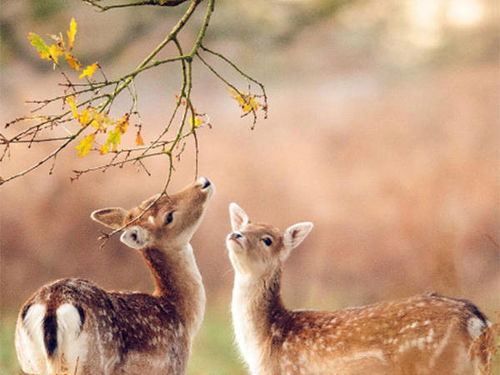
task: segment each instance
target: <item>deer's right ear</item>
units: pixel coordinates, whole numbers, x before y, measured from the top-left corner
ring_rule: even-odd
[[[247,214],[246,214],[244,210],[235,203],[230,203],[229,208],[231,226],[233,231],[237,231],[238,230],[243,226],[249,223],[249,219]]]
[[[98,222],[103,225],[112,229],[117,229],[123,226],[127,211],[122,208],[116,207],[111,208],[106,208],[94,211],[91,213],[91,217],[94,221]]]

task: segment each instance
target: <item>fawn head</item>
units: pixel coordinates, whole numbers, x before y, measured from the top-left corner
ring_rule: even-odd
[[[276,269],[287,259],[293,249],[299,245],[306,237],[314,226],[311,222],[304,222],[293,225],[289,227],[282,233],[278,228],[265,224],[259,224],[251,223],[247,215],[241,207],[234,203],[230,203],[229,207],[232,232],[227,236],[226,243],[229,253],[229,257],[234,268],[237,273],[243,275],[253,277],[259,277]]]
[[[118,229],[124,227],[120,240],[128,246],[135,249],[169,245],[175,247],[183,246],[188,243],[198,227],[203,215],[206,210],[208,202],[215,192],[214,185],[207,179],[202,177],[195,182],[174,195],[164,196],[156,195],[144,201],[138,206],[129,210],[117,207],[107,208],[94,211],[91,215],[92,219],[112,229]]]

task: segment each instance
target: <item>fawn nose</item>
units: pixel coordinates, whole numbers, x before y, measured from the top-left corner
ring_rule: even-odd
[[[230,239],[236,239],[236,240],[241,238],[243,237],[241,233],[237,232],[232,232],[230,235]]]
[[[204,190],[211,186],[211,182],[205,177],[201,177],[198,181],[201,185],[202,190]]]

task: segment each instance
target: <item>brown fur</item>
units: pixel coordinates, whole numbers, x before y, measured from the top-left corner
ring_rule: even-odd
[[[19,313],[18,330],[22,326],[30,308],[36,304],[46,306],[46,315],[52,323],[57,320],[56,311],[63,304],[70,304],[76,307],[80,317],[81,325],[78,335],[85,334],[90,338],[86,360],[79,361],[77,369],[68,368],[67,364],[61,365],[73,375],[122,374],[184,374],[192,342],[203,316],[205,299],[201,279],[187,244],[198,225],[206,208],[209,192],[201,188],[201,183],[197,183],[170,197],[153,197],[130,211],[114,208],[96,211],[92,218],[114,229],[123,226],[144,228],[150,236],[147,246],[139,250],[151,272],[154,284],[154,293],[107,292],[90,281],[78,279],[63,279],[44,286],[27,301]],[[165,215],[174,210],[175,220],[165,225]],[[54,327],[46,332],[53,337]],[[143,213],[143,211],[156,200],[155,204]],[[56,345],[55,354],[60,349]]]
[[[291,250],[286,248],[280,231],[268,225],[249,223],[245,213],[236,209],[231,212],[234,233],[227,239],[230,258],[236,271],[235,288],[233,292],[233,321],[235,325],[237,340],[253,375],[276,375],[280,374],[299,375],[323,374],[348,375],[370,374],[377,375],[433,375],[437,374],[460,375],[487,375],[491,356],[486,348],[492,345],[489,323],[477,307],[468,301],[444,297],[434,293],[419,295],[404,300],[384,302],[368,306],[335,311],[290,311],[284,306],[280,292],[282,264]],[[474,339],[470,333],[470,322],[478,324],[479,336]],[[267,247],[262,241],[265,236],[273,236],[273,244]],[[232,218],[240,215],[244,218]]]

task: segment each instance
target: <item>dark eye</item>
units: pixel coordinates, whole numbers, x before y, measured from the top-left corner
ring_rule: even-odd
[[[165,217],[164,224],[166,225],[172,222],[173,220],[173,211],[169,212]]]
[[[271,246],[272,242],[272,239],[269,237],[264,237],[262,240],[266,246],[269,246],[267,247]]]

